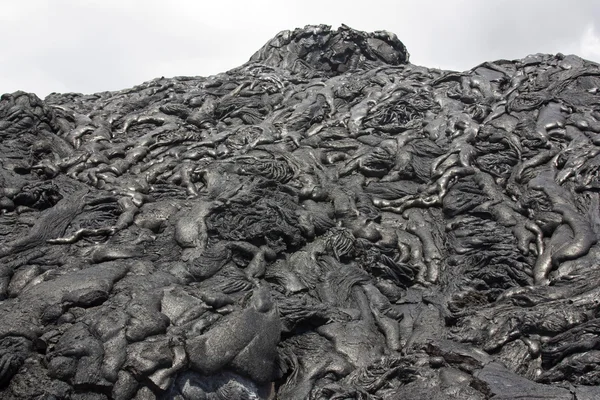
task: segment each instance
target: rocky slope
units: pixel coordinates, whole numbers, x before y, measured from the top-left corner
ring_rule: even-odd
[[[43,100],[21,91],[0,98],[0,397],[4,399],[479,399],[600,399],[600,244],[600,66],[575,56],[533,55],[521,60],[486,62],[466,72],[451,72],[411,65],[405,46],[390,32],[365,33],[343,27],[310,26],[278,34],[243,66],[213,77],[160,78],[120,92],[52,94]]]

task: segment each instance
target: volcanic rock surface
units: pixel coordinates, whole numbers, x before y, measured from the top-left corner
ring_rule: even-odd
[[[362,33],[346,27],[310,26],[276,35],[243,66],[215,76],[162,78],[119,92],[50,94],[45,100],[21,91],[0,98],[0,398],[8,400],[37,399],[178,399],[285,399],[534,399],[579,400],[600,398],[600,116],[600,66],[572,55],[533,55],[521,60],[486,62],[466,72],[443,71],[410,64],[405,46],[389,32]]]

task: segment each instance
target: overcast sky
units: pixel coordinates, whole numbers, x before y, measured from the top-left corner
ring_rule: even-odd
[[[92,92],[123,89],[159,76],[198,75],[208,76],[240,65],[279,31],[322,22],[336,28],[342,23],[363,31],[386,30],[396,33],[411,53],[411,63],[446,69],[466,70],[484,61],[521,58],[537,52],[575,54],[600,63],[600,0],[422,0],[418,1],[386,0],[339,1],[317,0],[287,1],[283,0],[145,1],[107,0],[6,0],[0,3],[0,93],[25,90],[43,97],[52,92]]]

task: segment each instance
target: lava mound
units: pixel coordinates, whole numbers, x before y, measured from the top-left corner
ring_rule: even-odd
[[[535,399],[580,400],[600,397],[600,67],[576,56],[536,54],[523,59],[485,62],[466,72],[443,71],[410,64],[405,46],[390,32],[363,33],[343,26],[336,31],[322,25],[279,33],[242,66],[216,76],[160,78],[118,92],[51,94],[43,100],[31,93],[17,92],[0,96],[0,398],[9,400],[44,399],[104,400],[391,399]]]
[[[395,34],[385,31],[379,31],[372,33],[367,33],[355,30],[343,25],[336,31],[332,31],[330,26],[324,25],[317,25],[291,31],[282,31],[253,55],[250,61],[285,69],[295,72],[319,72],[330,75],[335,75],[359,68],[371,68],[381,65],[398,65],[408,63],[409,55],[405,47]]]

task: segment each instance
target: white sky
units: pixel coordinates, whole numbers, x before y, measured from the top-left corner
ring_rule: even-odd
[[[393,0],[332,1],[324,0],[280,1],[260,0],[172,0],[168,1],[146,0],[0,0],[0,93],[22,90],[34,92],[43,97],[52,91],[89,93],[127,88],[158,76],[211,75],[240,65],[279,31],[322,22],[336,28],[342,23],[363,31],[386,30],[396,33],[411,53],[411,63],[446,69],[466,70],[484,61],[521,58],[537,52],[575,54],[600,63],[600,0],[425,0],[415,1]]]

